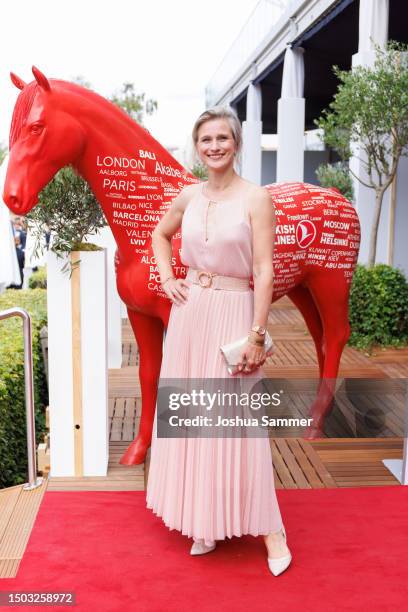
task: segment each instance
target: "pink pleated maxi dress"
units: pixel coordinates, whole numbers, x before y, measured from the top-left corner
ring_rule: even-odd
[[[268,438],[157,438],[155,419],[153,434],[147,493],[147,507],[162,518],[167,527],[190,537],[201,538],[208,542],[248,534],[256,536],[279,531],[283,525],[275,490],[271,451]],[[160,377],[167,378],[231,378],[218,347],[248,334],[253,322],[253,289],[241,291],[204,288],[191,282],[187,302],[180,306],[172,305],[165,343]],[[198,186],[183,215],[181,260],[185,266],[230,276],[248,278],[252,276],[252,238],[244,192],[240,198],[222,200],[213,205],[205,196],[201,185]],[[264,377],[262,367],[249,374],[239,376]]]

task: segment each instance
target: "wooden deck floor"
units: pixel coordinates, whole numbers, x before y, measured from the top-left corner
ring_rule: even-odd
[[[350,397],[341,393],[326,427],[328,438],[310,442],[294,437],[296,431],[287,432],[289,437],[271,438],[276,488],[306,488],[399,485],[397,480],[382,463],[383,459],[402,459],[405,418],[405,394],[404,379],[408,378],[408,349],[390,349],[378,351],[371,356],[346,346],[341,361],[338,382],[340,386],[345,379],[356,379],[355,388],[350,390],[360,401],[365,393],[368,397],[362,403],[364,410],[357,412]],[[269,318],[269,327],[278,350],[265,364],[265,375],[271,379],[297,379],[299,388],[290,396],[291,404],[290,412],[294,416],[306,416],[308,407],[314,399],[313,379],[318,379],[318,369],[313,340],[307,330],[302,316],[288,298],[283,298],[272,306]],[[130,324],[125,321],[123,329],[123,369],[111,372],[110,385],[110,400],[112,420],[111,435],[112,440],[132,440],[136,434],[140,415],[140,387],[138,379],[138,354]],[[372,390],[375,383],[382,393],[376,395]],[[362,379],[367,381],[369,393],[363,387]],[[148,460],[145,469],[145,483],[148,475]],[[402,385],[396,380],[393,385],[393,379],[402,379]]]
[[[392,388],[387,393],[383,393],[380,400],[370,400],[370,418],[358,424],[345,395],[337,403],[335,416],[329,424],[328,432],[331,437],[309,442],[297,437],[272,437],[271,442],[276,488],[313,488],[400,485],[383,464],[382,459],[402,459],[404,427],[404,395]],[[149,454],[145,465],[128,467],[119,464],[119,460],[130,442],[137,433],[141,409],[140,386],[138,378],[138,352],[129,323],[125,321],[123,325],[123,363],[121,369],[109,371],[110,457],[107,477],[65,478],[45,477],[41,487],[31,492],[22,491],[22,486],[13,487],[0,491],[0,577],[15,576],[45,490],[113,490],[144,490],[148,476]],[[307,380],[309,385],[319,376],[313,341],[307,331],[302,316],[286,297],[272,306],[269,319],[270,330],[278,350],[264,366],[267,378]],[[386,384],[392,379],[408,379],[408,348],[380,350],[369,356],[346,346],[341,362],[339,380],[347,378],[381,380]],[[298,387],[291,397],[293,414],[304,415],[313,397],[312,389]],[[375,438],[354,438],[357,426],[363,428],[374,423],[374,429],[378,425],[373,417],[379,414],[386,414],[381,432],[377,429]],[[344,437],[351,431],[351,437]]]
[[[35,489],[28,491],[23,490],[23,485],[20,485],[0,490],[0,578],[13,577],[17,574],[19,564],[24,553],[43,496],[47,488],[47,479],[44,479],[41,485]]]

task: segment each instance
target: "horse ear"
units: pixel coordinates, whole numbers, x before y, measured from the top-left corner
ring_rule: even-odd
[[[21,90],[25,87],[26,83],[16,75],[12,72],[10,72],[10,77],[12,82],[17,88]]]
[[[44,90],[49,91],[51,90],[50,84],[47,78],[39,69],[34,66],[32,66],[32,71],[35,78],[37,82]]]

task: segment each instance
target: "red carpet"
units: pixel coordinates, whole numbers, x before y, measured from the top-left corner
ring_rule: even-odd
[[[145,508],[144,492],[46,492],[16,579],[0,579],[0,590],[75,591],[77,599],[75,610],[106,612],[210,610],[235,612],[245,610],[282,612],[303,611],[369,610],[382,612],[406,610],[408,606],[408,488],[395,486],[352,489],[303,490],[281,490],[277,492],[294,560],[288,571],[276,578],[267,569],[263,539],[248,536],[219,543],[216,551],[202,557],[191,557],[188,553],[192,541],[174,531],[170,532],[157,517]],[[2,609],[32,610],[62,610],[66,607],[24,607]]]

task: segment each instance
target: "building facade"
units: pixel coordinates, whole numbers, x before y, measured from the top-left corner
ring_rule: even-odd
[[[259,184],[297,180],[318,184],[315,173],[319,164],[337,161],[336,154],[326,149],[317,136],[314,122],[328,106],[337,90],[338,82],[332,67],[336,65],[347,71],[358,65],[372,65],[375,55],[375,45],[385,46],[388,39],[408,43],[408,4],[403,0],[297,0],[287,1],[261,0],[258,4],[236,40],[206,87],[206,107],[217,104],[230,105],[235,108],[242,122],[244,141],[242,160],[242,175]],[[394,187],[395,198],[391,198],[391,187],[387,192],[384,199],[378,235],[376,263],[385,263],[401,268],[408,277],[408,250],[405,244],[405,233],[408,228],[408,159],[402,156]],[[359,260],[363,263],[367,262],[369,238],[374,209],[375,192],[354,181],[355,203],[362,226],[362,240]],[[362,176],[363,169],[356,157],[350,163],[354,172]]]

